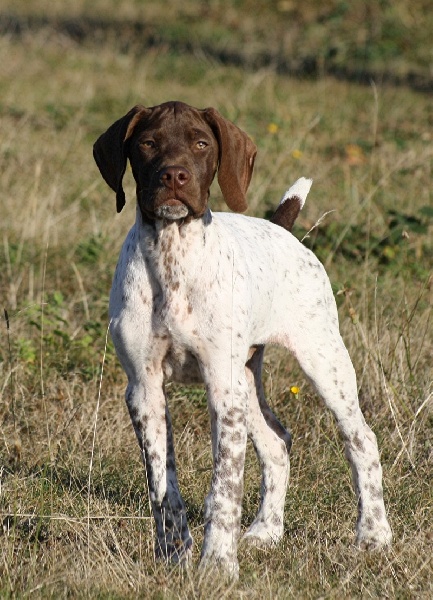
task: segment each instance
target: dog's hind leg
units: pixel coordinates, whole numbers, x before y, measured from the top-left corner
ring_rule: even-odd
[[[359,405],[355,372],[347,350],[339,333],[337,317],[335,308],[331,310],[328,303],[328,311],[317,310],[313,315],[310,311],[308,318],[302,320],[302,327],[298,327],[295,334],[290,341],[290,345],[306,375],[312,382],[335,418],[345,443],[346,455],[351,467],[354,487],[358,501],[357,544],[363,549],[372,549],[388,545],[391,541],[392,534],[387,520],[382,491],[382,472],[377,444],[375,435],[366,423]]]
[[[258,545],[272,544],[279,541],[283,534],[283,524],[284,506],[290,468],[289,459],[289,454],[291,446],[291,436],[274,415],[266,401],[261,377],[264,349],[264,345],[256,348],[246,365],[246,372],[249,388],[248,417],[248,434],[255,448],[262,469],[261,496],[260,508],[254,521],[245,534],[243,540]]]

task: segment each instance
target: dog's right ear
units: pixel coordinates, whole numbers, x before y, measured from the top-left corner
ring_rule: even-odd
[[[125,142],[130,138],[138,122],[148,115],[150,110],[141,105],[137,105],[128,112],[125,116],[118,120],[109,127],[107,131],[98,138],[93,147],[93,155],[97,165],[105,181],[116,193],[116,200],[117,212],[120,213],[125,203],[125,195],[122,184],[123,177],[126,169],[127,159],[127,154],[125,146]]]

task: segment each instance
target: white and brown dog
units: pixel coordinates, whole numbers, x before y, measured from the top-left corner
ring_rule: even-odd
[[[236,577],[238,569],[237,547],[240,530],[245,449],[248,435],[257,452],[262,469],[261,504],[256,518],[243,537],[257,544],[276,543],[283,535],[283,510],[288,479],[291,438],[267,405],[261,379],[264,344],[280,344],[291,351],[335,418],[344,439],[358,501],[357,543],[364,548],[376,548],[391,543],[391,532],[386,515],[382,490],[382,473],[375,436],[365,422],[359,406],[355,373],[339,331],[337,309],[328,278],[320,261],[289,232],[312,183],[303,177],[287,192],[271,222],[236,214],[212,213],[208,206],[209,189],[216,172],[225,201],[234,212],[246,209],[245,194],[251,178],[256,149],[247,135],[213,109],[198,110],[177,101],[149,108],[137,106],[110,127],[95,143],[94,156],[103,177],[116,194],[118,212],[126,202],[121,182],[129,159],[136,184],[137,205],[136,220],[123,245],[112,286],[110,301],[111,332],[119,359],[128,377],[126,401],[145,464],[157,534],[156,555],[181,562],[190,558],[192,544],[184,503],[178,487],[171,425],[164,389],[165,379],[181,382],[205,381],[212,433],[213,475],[205,506],[205,533],[201,559],[203,565],[221,565]]]

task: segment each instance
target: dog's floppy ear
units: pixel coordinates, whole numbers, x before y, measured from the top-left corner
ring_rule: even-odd
[[[242,213],[247,208],[246,193],[251,179],[257,148],[250,138],[234,124],[227,120],[216,110],[212,108],[204,109],[205,117],[219,143],[219,154],[218,181],[225,201],[231,210]]]
[[[120,213],[125,203],[125,195],[122,184],[123,177],[126,169],[127,159],[127,155],[125,147],[125,143],[131,136],[138,122],[148,115],[150,109],[138,105],[133,108],[123,117],[111,125],[106,132],[101,135],[95,143],[93,147],[93,155],[97,165],[105,181],[116,193],[116,200],[117,212]]]

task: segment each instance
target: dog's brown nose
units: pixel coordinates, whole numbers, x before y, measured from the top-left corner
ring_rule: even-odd
[[[161,170],[160,175],[160,182],[168,188],[173,189],[176,187],[180,187],[186,184],[191,179],[191,175],[189,171],[183,167],[177,166],[171,166]]]

